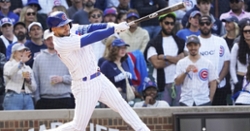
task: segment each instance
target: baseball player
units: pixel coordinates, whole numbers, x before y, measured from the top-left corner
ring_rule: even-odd
[[[122,97],[116,88],[100,71],[97,65],[93,51],[92,47],[90,44],[103,39],[115,33],[116,32],[120,32],[129,28],[128,24],[125,22],[118,24],[109,23],[101,24],[95,24],[83,26],[78,25],[78,30],[74,31],[70,31],[71,24],[71,20],[66,17],[65,13],[58,11],[53,13],[47,18],[47,23],[49,27],[54,33],[53,40],[54,45],[60,58],[67,67],[68,68],[72,78],[72,86],[71,88],[75,98],[75,104],[76,104],[73,121],[70,122],[58,127],[59,128],[48,130],[51,131],[84,131],[88,123],[97,102],[99,101],[104,103],[110,107],[110,108],[119,113],[126,122],[131,125],[134,130],[139,131],[149,131],[148,127],[144,124],[133,110]],[[73,32],[79,33],[76,36]]]
[[[178,85],[182,85],[181,92],[180,105],[185,106],[194,106],[211,105],[215,92],[216,88],[216,80],[218,77],[215,67],[208,59],[204,57],[199,54],[199,49],[201,45],[198,37],[194,35],[192,35],[188,37],[186,47],[188,48],[189,54],[188,56],[180,60],[177,64],[176,68],[175,83]]]

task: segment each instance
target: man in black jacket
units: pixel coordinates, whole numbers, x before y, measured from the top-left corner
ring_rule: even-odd
[[[180,92],[180,87],[176,87],[174,84],[174,79],[176,63],[181,59],[184,57],[184,49],[185,41],[182,39],[173,34],[173,30],[176,19],[176,17],[175,13],[168,13],[170,14],[166,14],[159,17],[160,24],[162,31],[153,39],[149,42],[148,46],[145,51],[144,54],[146,58],[153,66],[154,67],[153,72],[153,76],[157,83],[160,93],[160,99],[168,102],[170,106],[178,106],[179,104]]]
[[[138,10],[140,17],[143,17],[154,12],[163,8],[167,7],[167,1],[165,0],[132,0],[131,3],[132,7]],[[161,28],[159,25],[157,18],[155,18],[141,23],[141,27],[147,30],[151,39],[155,37],[160,32]]]

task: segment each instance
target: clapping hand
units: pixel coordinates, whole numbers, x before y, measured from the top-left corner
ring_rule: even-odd
[[[21,62],[25,63],[26,62],[31,59],[31,52],[27,50],[25,50],[22,54],[21,58]]]

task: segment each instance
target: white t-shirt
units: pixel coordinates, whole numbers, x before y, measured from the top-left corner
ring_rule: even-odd
[[[154,103],[156,104],[150,105],[152,104],[148,104],[147,107],[170,107],[168,103],[166,101],[160,100],[158,100]],[[142,101],[140,102],[136,102],[134,106],[132,106],[136,108],[137,107],[143,107],[143,105],[145,102],[146,101]]]
[[[201,44],[201,46],[199,50],[200,54],[209,60],[214,64],[217,71],[219,75],[223,68],[224,62],[226,61],[230,61],[230,54],[229,49],[225,40],[224,39],[214,35],[210,35],[212,36],[209,38],[203,38],[200,36],[198,36],[200,40]],[[224,87],[226,83],[225,78],[221,81],[219,87]]]
[[[196,66],[198,70],[196,73],[193,72],[189,72],[189,76],[187,75],[182,85],[181,91],[181,95],[180,102],[181,102],[189,106],[193,106],[194,101],[196,105],[200,105],[206,103],[208,103],[210,101],[209,94],[209,82],[214,80],[218,78],[218,76],[215,67],[212,63],[212,62],[205,58],[201,56],[199,60],[194,63],[190,60],[188,56],[178,61],[176,68],[176,72],[175,77],[176,78],[181,74],[185,72],[186,72],[186,68],[190,65],[194,65]]]
[[[242,104],[246,104],[250,105],[250,93],[248,93],[250,92],[250,88],[250,82],[249,84],[246,80],[246,78],[244,78],[243,87],[244,89],[243,90],[249,91],[247,92],[241,92],[236,100],[235,104],[236,103],[237,104],[238,103]]]
[[[164,55],[175,56],[179,55],[178,54],[178,48],[177,44],[173,38],[174,37],[171,36],[167,37],[163,37],[163,45],[162,43]],[[164,68],[165,76],[165,83],[173,83],[174,81],[174,77],[176,66],[175,64],[172,64]],[[152,47],[149,47],[147,54],[147,58],[149,61],[149,58],[155,55],[158,55],[155,48],[151,46]],[[154,67],[153,74],[154,79],[157,79],[157,69],[155,68]]]

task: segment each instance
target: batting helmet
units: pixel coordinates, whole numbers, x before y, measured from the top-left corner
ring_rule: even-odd
[[[50,28],[56,27],[60,27],[72,22],[72,20],[68,19],[65,13],[61,11],[57,11],[52,13],[51,14],[47,19],[47,24],[49,27]]]

